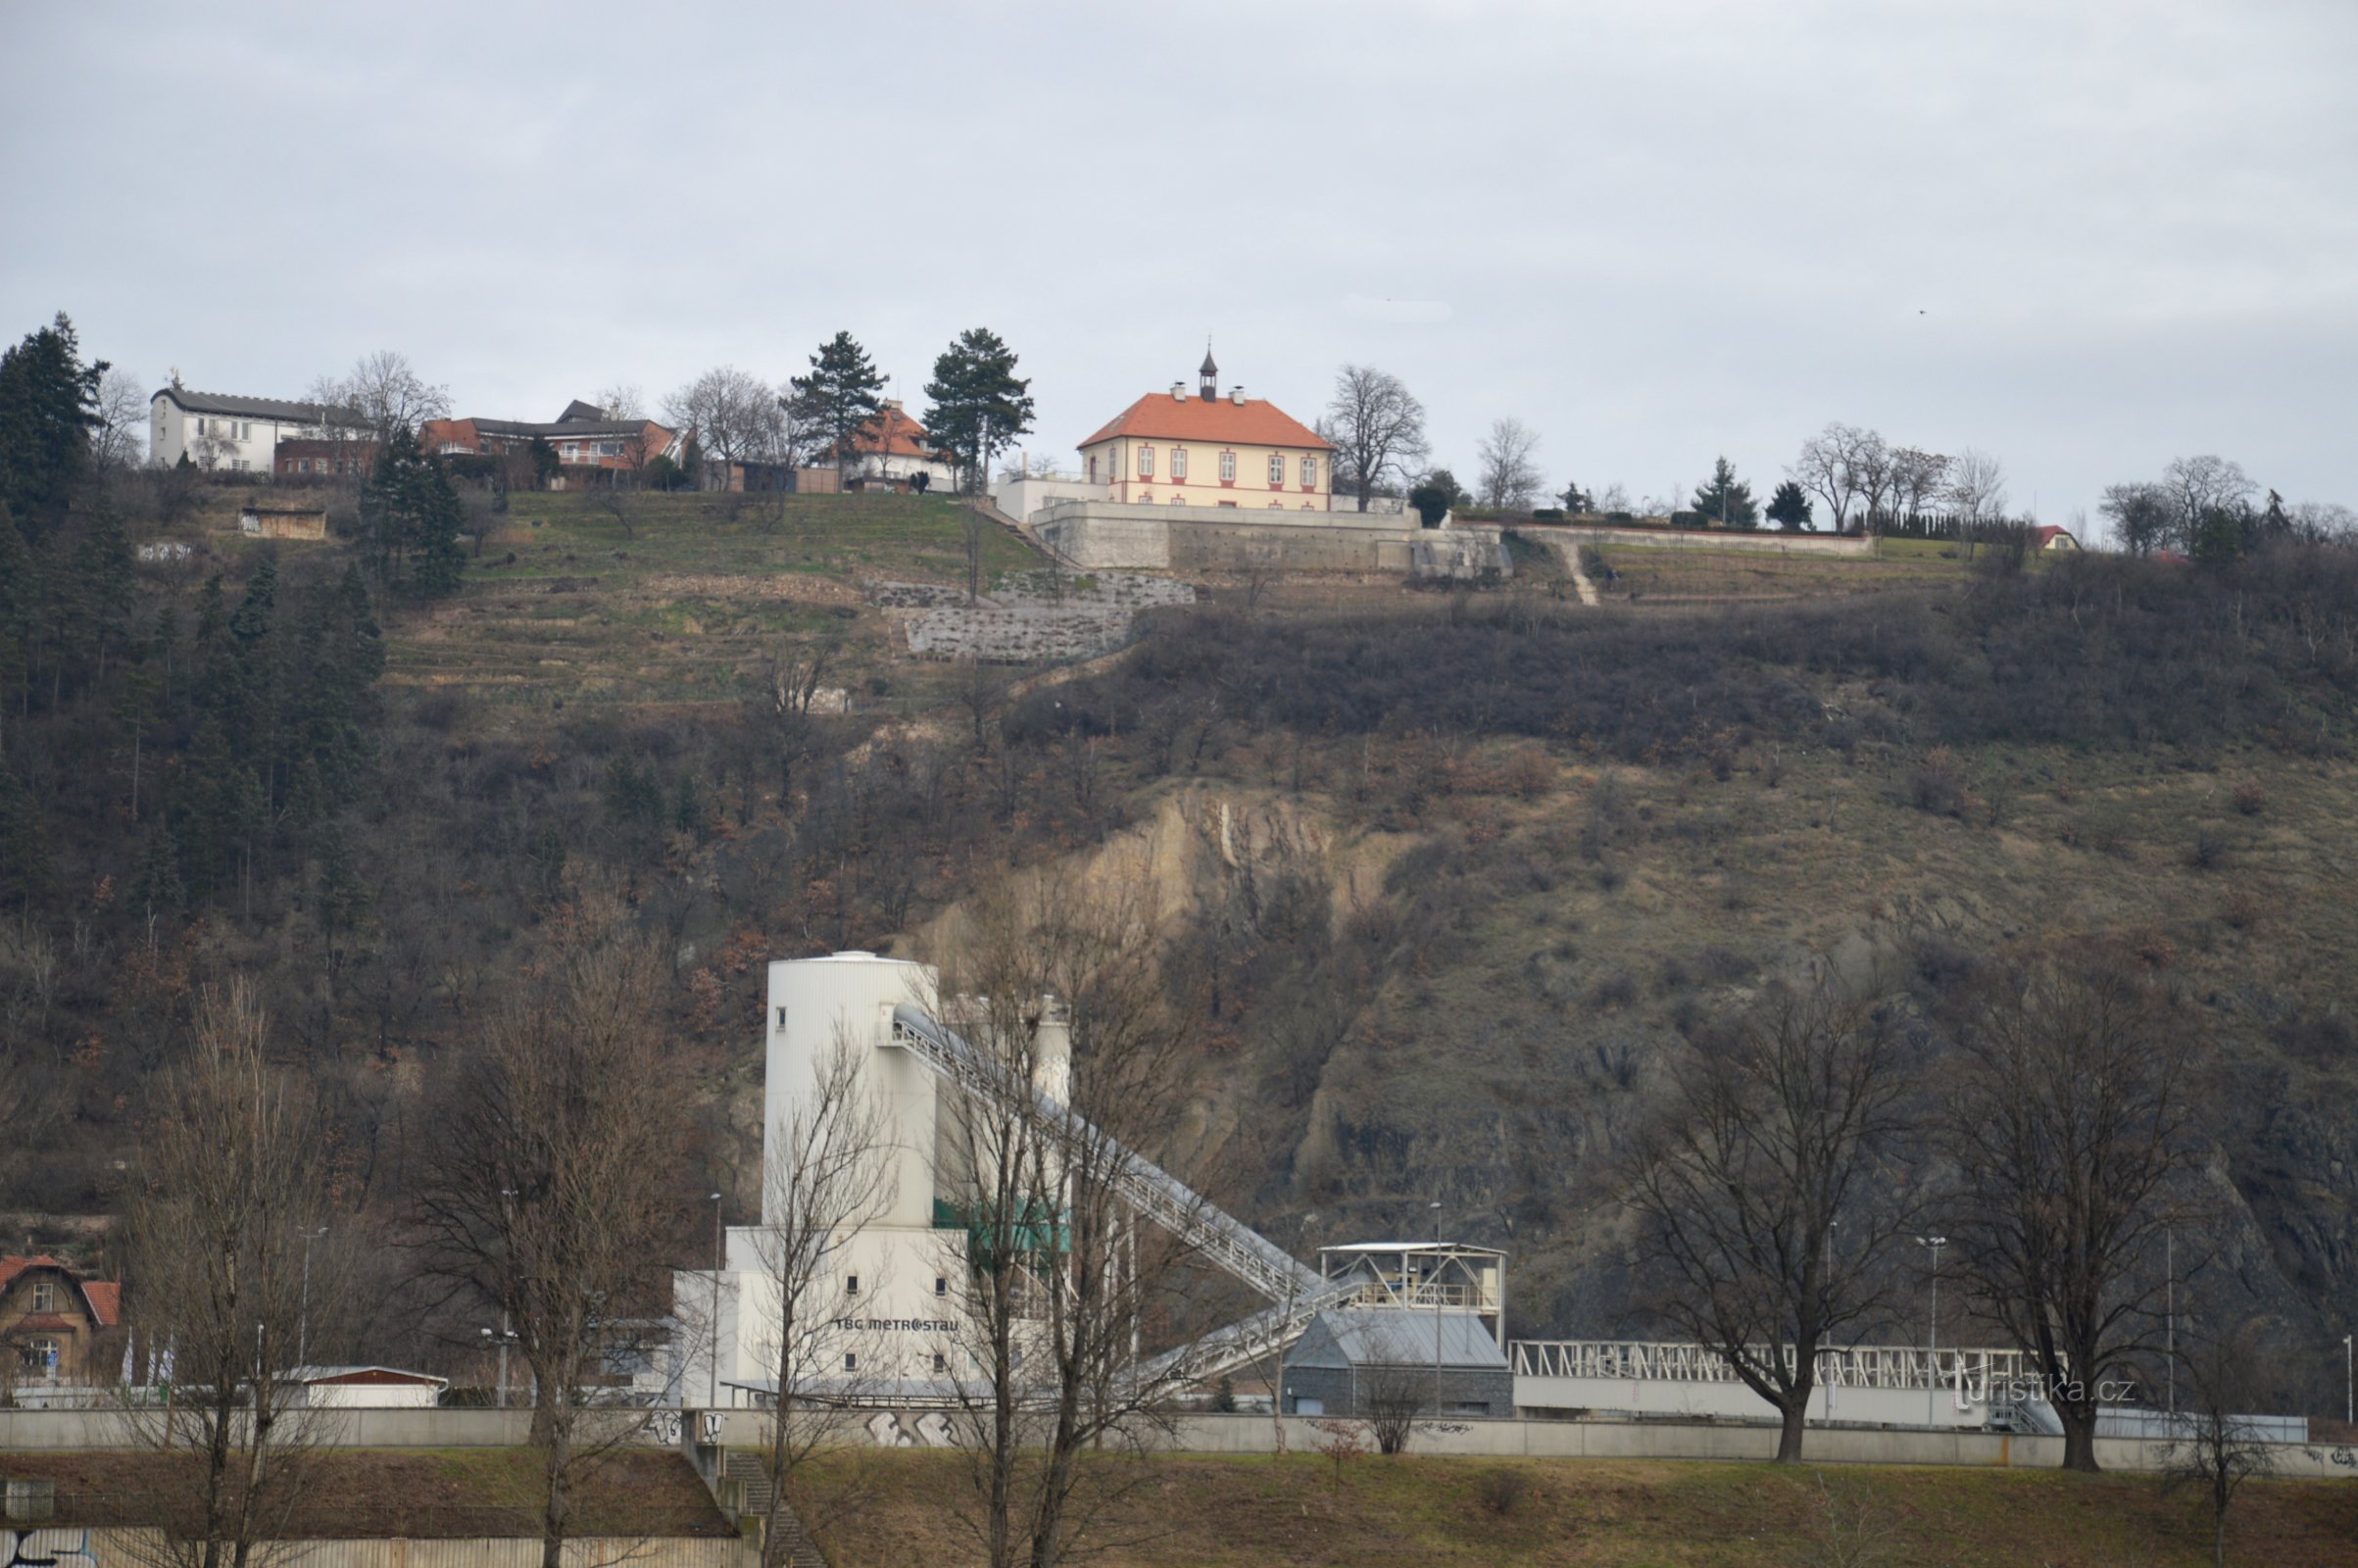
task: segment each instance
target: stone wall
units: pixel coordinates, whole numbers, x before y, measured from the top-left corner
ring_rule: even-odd
[[[1496,528],[1426,530],[1397,514],[1263,511],[1066,503],[1046,508],[1031,519],[1031,530],[1047,548],[1076,567],[1183,571],[1271,570],[1407,573],[1423,566],[1449,576],[1505,564]]]
[[[1735,530],[1706,530],[1605,526],[1560,523],[1538,524],[1517,522],[1510,525],[1516,533],[1532,538],[1559,541],[1568,546],[1598,545],[1869,559],[1876,555],[1876,539],[1860,536]]]

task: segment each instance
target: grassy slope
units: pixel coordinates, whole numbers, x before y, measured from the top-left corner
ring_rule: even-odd
[[[393,684],[461,686],[491,702],[539,703],[560,696],[571,701],[669,704],[733,699],[763,658],[783,642],[828,636],[847,640],[863,674],[885,663],[885,622],[863,601],[859,584],[871,578],[955,581],[963,576],[959,506],[943,498],[897,496],[785,497],[782,518],[763,498],[692,495],[640,497],[628,531],[579,495],[520,495],[467,571],[466,589],[455,603],[399,616],[387,677]],[[992,577],[1040,565],[1040,558],[996,524],[985,535],[985,573]]]
[[[1796,1472],[1726,1464],[1360,1458],[1338,1469],[1318,1455],[1108,1461],[1104,1469],[1125,1493],[1103,1520],[1102,1540],[1127,1542],[1091,1560],[1122,1568],[1298,1564],[1726,1565],[1841,1562],[2121,1568],[2208,1562],[2208,1520],[2191,1494],[2166,1494],[2150,1480],[2041,1472],[1886,1468]],[[961,1462],[949,1454],[898,1452],[832,1456],[827,1469],[858,1472],[875,1491],[873,1504],[834,1532],[828,1544],[838,1567],[971,1560],[971,1539],[957,1512],[970,1492]],[[2252,1483],[2230,1524],[2235,1556],[2278,1568],[2318,1568],[2346,1563],[2358,1530],[2358,1487],[2333,1483]],[[1495,1513],[1482,1496],[1487,1477],[1517,1471],[1529,1490],[1509,1514]],[[1836,1556],[1831,1546],[1876,1546],[1875,1555]]]
[[[539,1454],[517,1449],[334,1450],[308,1457],[312,1471],[287,1532],[297,1538],[539,1536]],[[575,1533],[602,1536],[722,1536],[734,1534],[691,1467],[677,1454],[624,1446],[592,1461],[576,1495]],[[164,1523],[179,1512],[187,1494],[171,1484],[177,1459],[147,1451],[15,1452],[4,1457],[8,1476],[52,1479],[57,1485],[59,1523],[81,1525]]]

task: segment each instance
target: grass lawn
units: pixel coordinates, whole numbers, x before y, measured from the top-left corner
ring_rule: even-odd
[[[305,1482],[285,1532],[297,1539],[536,1537],[540,1534],[540,1455],[527,1448],[330,1450],[305,1457]],[[47,1478],[56,1481],[58,1523],[73,1525],[167,1525],[190,1518],[189,1458],[147,1451],[91,1451],[7,1453],[0,1462],[11,1478]],[[687,1461],[676,1453],[623,1446],[591,1462],[577,1489],[574,1533],[603,1536],[726,1536],[735,1534]]]
[[[1339,1467],[1317,1455],[1105,1459],[1092,1474],[1102,1564],[1140,1568],[1335,1564],[1728,1565],[1847,1563],[2146,1568],[2209,1562],[2209,1519],[2193,1495],[2164,1493],[2152,1479],[2034,1471],[1893,1467],[1784,1470],[1767,1466],[1632,1461],[1359,1457]],[[973,1543],[960,1512],[972,1494],[963,1460],[950,1453],[890,1450],[827,1454],[815,1483],[836,1488],[854,1479],[872,1490],[869,1505],[829,1533],[830,1557],[841,1568],[973,1560]],[[2327,1482],[2253,1482],[2239,1500],[2229,1531],[2233,1557],[2279,1568],[2349,1564],[2358,1535],[2358,1486]]]

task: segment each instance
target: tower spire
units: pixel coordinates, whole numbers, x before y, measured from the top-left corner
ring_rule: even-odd
[[[1211,351],[1211,336],[1206,334],[1206,353],[1200,368],[1201,394],[1205,401],[1215,401],[1217,396],[1217,381],[1218,369]]]

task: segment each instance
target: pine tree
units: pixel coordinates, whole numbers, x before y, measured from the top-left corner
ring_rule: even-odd
[[[1749,529],[1757,527],[1758,512],[1749,485],[1737,479],[1731,464],[1724,456],[1716,460],[1712,479],[1695,493],[1692,510],[1724,527]]]
[[[796,411],[806,422],[831,438],[839,474],[846,470],[852,459],[852,438],[858,430],[881,412],[882,404],[878,395],[885,383],[862,347],[846,331],[841,331],[811,358],[811,374],[789,378]]]
[[[149,920],[180,911],[185,906],[186,892],[180,873],[178,846],[168,823],[160,821],[144,836],[137,875],[133,890],[133,902]]]
[[[957,456],[965,466],[970,488],[983,489],[989,464],[997,455],[1033,427],[1034,407],[1027,379],[1015,377],[1016,357],[995,333],[980,327],[962,332],[935,363],[932,380],[923,389],[931,402],[925,416],[926,427],[939,449]]]
[[[37,803],[12,769],[0,766],[0,901],[30,907],[54,891],[55,881],[45,825]]]
[[[97,420],[98,386],[107,363],[81,364],[76,334],[69,318],[61,312],[50,324],[0,354],[0,501],[16,514],[21,527],[37,540],[63,520],[74,487],[90,466],[90,433]]]
[[[28,710],[31,643],[36,588],[33,558],[5,502],[0,502],[0,760],[5,759],[11,730],[7,720],[12,707],[20,713]]]
[[[1812,514],[1812,503],[1797,482],[1788,479],[1778,486],[1765,513],[1766,517],[1787,531],[1796,531],[1808,527]]]
[[[421,454],[412,433],[399,433],[387,442],[361,498],[362,534],[374,561],[379,580],[392,590],[422,598],[444,598],[459,587],[466,558],[460,541],[465,511],[443,466]]]

